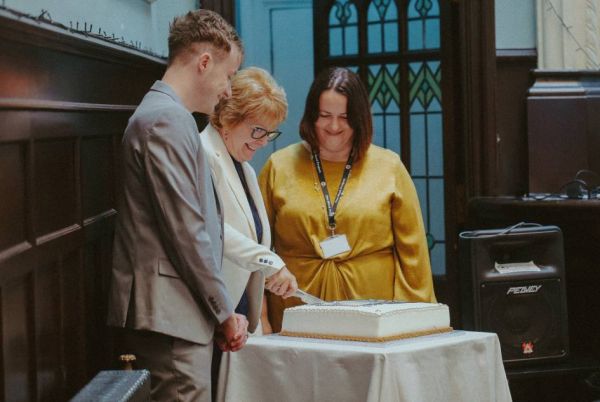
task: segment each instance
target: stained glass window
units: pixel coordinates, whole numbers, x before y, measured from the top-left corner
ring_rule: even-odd
[[[400,154],[400,94],[399,90],[400,82],[400,73],[398,64],[388,64],[386,65],[369,65],[368,76],[368,83],[369,95],[372,108],[374,131],[373,143],[377,145],[391,149]]]
[[[368,7],[367,17],[368,53],[396,52],[399,48],[399,44],[398,37],[399,36],[397,7],[393,0],[373,0]]]
[[[410,137],[410,170],[418,192],[428,238],[431,254],[432,269],[438,274],[442,273],[445,259],[445,232],[443,206],[444,202],[443,142],[442,112],[441,101],[441,66],[439,61],[409,63],[408,68]]]
[[[440,46],[440,20],[439,5],[437,0],[410,0],[407,12],[408,28],[408,50],[438,49]]]
[[[373,143],[399,153],[410,172],[417,189],[423,215],[434,275],[444,275],[446,262],[444,200],[444,175],[441,73],[440,30],[440,12],[438,0],[366,0],[357,7],[350,1],[334,1],[329,11],[329,58],[326,64],[333,65],[352,66],[352,70],[359,73],[367,84],[372,109],[374,129]],[[367,40],[363,43],[358,43],[359,29]],[[349,45],[351,35],[357,40]]]
[[[333,3],[329,13],[329,52],[330,56],[354,55],[358,54],[358,15],[356,7],[350,0],[340,0]]]

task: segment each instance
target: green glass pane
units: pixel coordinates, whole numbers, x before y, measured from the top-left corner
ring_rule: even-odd
[[[409,102],[412,106],[413,103],[418,101],[423,109],[427,109],[434,98],[441,104],[441,69],[439,63],[409,63]],[[434,70],[431,69],[432,66]]]
[[[400,77],[400,72],[397,64],[390,64],[376,70],[373,69],[374,66],[369,66],[368,82],[370,101],[373,105],[374,102],[379,102],[380,106],[385,110],[391,102],[395,102],[398,106],[400,103],[399,83]]]

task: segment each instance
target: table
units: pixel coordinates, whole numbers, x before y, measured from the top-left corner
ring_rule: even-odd
[[[453,331],[453,332],[382,343],[372,343],[299,338],[276,335],[252,337],[241,351],[234,353],[225,353],[221,365],[217,400],[221,402],[234,401],[238,402],[249,401],[273,402],[288,401],[298,402],[357,401],[408,401],[412,402],[457,401],[512,401],[502,361],[499,341],[495,333]]]

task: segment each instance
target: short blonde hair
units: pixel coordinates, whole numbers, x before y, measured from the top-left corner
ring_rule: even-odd
[[[265,70],[255,67],[250,67],[239,71],[232,79],[231,86],[232,95],[228,98],[222,99],[215,108],[214,112],[210,117],[211,124],[218,129],[234,127],[247,119],[258,118],[264,118],[275,125],[279,125],[287,116],[288,105],[284,89],[278,85],[270,74]]]

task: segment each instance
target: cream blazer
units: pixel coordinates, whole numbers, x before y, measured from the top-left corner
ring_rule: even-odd
[[[248,162],[243,162],[242,166],[249,189],[257,208],[263,228],[262,243],[258,244],[253,216],[244,189],[231,158],[221,137],[215,128],[209,124],[200,135],[219,197],[221,201],[224,218],[224,241],[222,274],[227,289],[235,306],[239,302],[245,288],[249,299],[248,330],[253,333],[259,327],[265,278],[279,271],[285,264],[281,258],[270,250],[271,242],[270,227],[263,200],[254,170]]]

